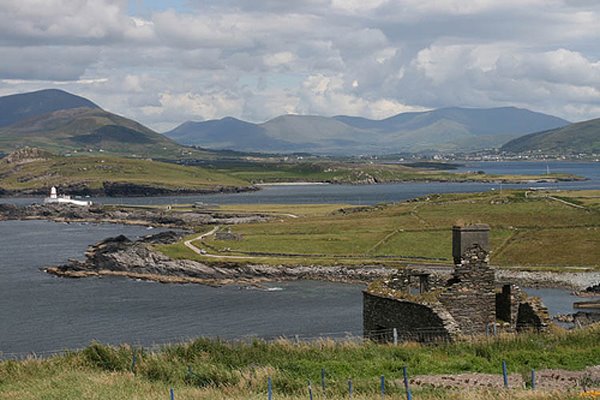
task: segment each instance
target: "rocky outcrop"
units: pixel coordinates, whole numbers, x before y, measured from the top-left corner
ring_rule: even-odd
[[[44,160],[52,157],[52,154],[46,151],[36,148],[25,147],[12,152],[1,159],[1,162],[8,164],[14,165],[18,165],[25,164],[31,162],[40,160]]]
[[[0,220],[43,219],[64,222],[104,222],[126,224],[132,224],[183,228],[209,224],[233,224],[265,221],[269,217],[261,215],[214,214],[207,211],[182,212],[140,208],[94,206],[84,207],[66,204],[37,204],[21,207],[9,204],[0,204]]]
[[[178,233],[166,232],[132,241],[124,236],[107,239],[89,247],[83,261],[71,260],[65,265],[46,268],[48,273],[66,277],[80,277],[104,275],[114,275],[165,282],[189,282],[210,284],[245,283],[255,283],[276,280],[318,279],[336,281],[367,282],[390,274],[393,269],[379,266],[313,266],[265,265],[217,262],[209,264],[190,260],[174,260],[155,250],[152,245],[173,243],[181,238]]]

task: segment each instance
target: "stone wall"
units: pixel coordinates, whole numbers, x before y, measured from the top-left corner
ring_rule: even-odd
[[[364,291],[363,296],[363,328],[365,337],[380,342],[390,342],[393,338],[393,329],[396,328],[399,341],[409,341],[428,342],[444,340],[449,341],[459,333],[456,323],[448,313],[438,304],[421,304],[406,300],[395,299],[377,295]]]
[[[453,276],[448,282],[448,288],[440,295],[439,299],[459,325],[462,333],[467,335],[484,334],[488,325],[496,322],[496,309],[495,276],[494,272],[488,265],[488,252],[476,244],[464,252],[461,263],[456,266]]]
[[[543,331],[547,330],[550,319],[547,308],[543,304],[539,298],[535,297],[530,297],[519,303],[518,310],[518,315],[516,323],[516,328],[517,332],[526,331],[528,330]]]

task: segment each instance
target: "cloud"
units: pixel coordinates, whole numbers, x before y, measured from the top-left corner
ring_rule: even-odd
[[[152,9],[148,2],[142,15],[130,15],[126,0],[7,0],[0,3],[0,93],[5,94],[58,85],[89,98],[111,111],[138,119],[161,131],[189,119],[210,119],[230,115],[258,122],[286,113],[333,115],[349,114],[381,119],[399,112],[447,106],[486,107],[512,105],[548,112],[573,120],[597,117],[600,106],[600,23],[600,3],[584,0],[441,0],[437,2],[376,0],[299,0],[295,2],[231,0],[188,0],[173,8]]]

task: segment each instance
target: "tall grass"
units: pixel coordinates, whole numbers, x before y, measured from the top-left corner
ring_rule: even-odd
[[[44,360],[7,361],[0,363],[0,399],[55,398],[102,398],[84,395],[92,392],[105,393],[108,398],[165,398],[168,387],[175,387],[181,398],[265,398],[267,376],[271,377],[276,398],[298,399],[307,397],[307,382],[312,380],[315,393],[320,395],[321,368],[326,369],[327,399],[343,398],[347,390],[347,380],[352,378],[357,399],[376,398],[379,389],[378,382],[381,374],[387,377],[386,393],[399,398],[405,393],[401,379],[403,366],[407,366],[411,375],[475,372],[501,374],[501,360],[506,360],[510,373],[528,374],[531,369],[559,368],[571,370],[580,370],[600,362],[600,325],[589,329],[576,332],[554,332],[550,334],[527,334],[503,337],[498,339],[435,345],[404,344],[397,346],[355,342],[337,342],[329,340],[296,343],[284,340],[275,341],[227,342],[218,340],[200,339],[187,343],[168,346],[156,352],[124,346],[114,347],[94,343],[82,351]],[[415,390],[418,399],[509,399],[569,398],[564,394],[530,394],[511,391],[507,393],[501,392],[471,391],[468,397],[451,390]],[[135,351],[136,361],[133,371],[132,355]]]

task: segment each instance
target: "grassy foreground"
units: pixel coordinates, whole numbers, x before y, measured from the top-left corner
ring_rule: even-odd
[[[167,347],[155,353],[136,349],[136,365],[132,373],[132,349],[126,345],[117,348],[94,344],[82,351],[44,360],[0,361],[0,399],[167,399],[169,388],[174,387],[177,399],[266,399],[267,377],[272,377],[274,399],[308,399],[307,382],[312,381],[316,399],[323,398],[320,388],[321,367],[326,369],[327,399],[347,398],[347,379],[353,379],[355,399],[379,399],[379,377],[384,374],[387,379],[386,392],[389,398],[403,398],[402,367],[407,366],[411,375],[464,373],[468,372],[501,373],[501,361],[506,359],[509,372],[527,375],[531,369],[556,368],[579,371],[600,362],[600,325],[582,331],[545,334],[526,334],[496,339],[429,346],[410,344],[395,346],[370,343],[321,341],[296,344],[283,340],[271,343],[257,340],[247,343],[199,339],[190,343]],[[528,392],[517,389],[503,390],[497,389],[461,391],[457,390],[413,388],[414,399],[580,399],[577,393]]]
[[[352,208],[327,214],[309,215],[298,218],[279,218],[271,222],[239,225],[231,228],[233,232],[241,234],[242,240],[216,240],[212,235],[194,244],[216,255],[238,256],[251,262],[282,263],[292,264],[313,263],[322,264],[383,262],[387,264],[406,261],[434,263],[448,263],[451,259],[451,225],[484,222],[491,226],[492,263],[501,266],[516,266],[537,269],[600,268],[600,191],[546,193],[518,191],[505,191],[468,194],[433,195],[414,201],[368,208]],[[165,253],[176,258],[203,259],[180,244],[159,248]],[[279,206],[276,211],[283,212],[286,208]],[[290,204],[288,211],[293,213],[294,206]]]

